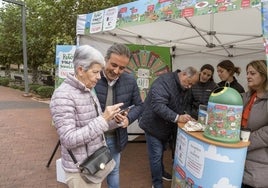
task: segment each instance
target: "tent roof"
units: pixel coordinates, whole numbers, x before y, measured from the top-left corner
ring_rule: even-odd
[[[83,25],[87,15],[79,15],[78,22],[77,34],[87,38],[87,40],[102,41],[100,42],[111,43],[117,42],[128,43],[143,45],[166,46],[172,48],[174,56],[182,56],[196,54],[200,53],[215,56],[230,57],[234,57],[259,53],[263,54],[265,50],[264,50],[262,33],[261,12],[259,7],[254,7],[241,10],[222,12],[198,16],[188,17],[173,19],[167,19],[163,21],[137,25],[132,25],[122,28],[116,28],[112,30],[84,35],[83,27],[79,27],[79,23]]]

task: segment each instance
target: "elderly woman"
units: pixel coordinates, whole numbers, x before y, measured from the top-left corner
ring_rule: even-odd
[[[79,171],[67,150],[71,150],[79,164],[99,148],[105,144],[103,134],[107,130],[119,127],[118,120],[114,118],[120,110],[121,103],[111,106],[107,106],[103,114],[100,107],[99,102],[93,90],[93,88],[101,77],[100,73],[105,63],[104,58],[99,51],[87,45],[83,45],[76,49],[73,60],[74,68],[74,74],[68,74],[67,77],[61,85],[55,90],[51,99],[50,107],[52,118],[61,142],[61,149],[62,165],[66,173],[66,182],[69,188],[100,188],[102,183],[86,183],[80,176]],[[124,116],[119,115],[121,119],[123,121]]]
[[[242,127],[247,128],[251,130],[250,140],[250,144],[248,148],[245,166],[242,188],[267,188],[268,186],[267,176],[268,172],[268,111],[268,91],[267,70],[267,66],[265,61],[260,61],[256,60],[249,63],[246,68],[247,74],[247,79],[249,91],[243,94],[244,107],[242,121]]]

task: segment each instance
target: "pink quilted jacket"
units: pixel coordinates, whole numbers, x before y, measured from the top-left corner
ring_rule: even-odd
[[[101,115],[97,117],[97,112],[94,103],[96,103],[98,107],[98,113],[101,114],[102,113],[100,107],[99,102],[94,92],[88,89],[72,75],[68,75],[62,84],[55,90],[51,99],[50,106],[51,115],[61,142],[61,154],[63,167],[66,171],[71,172],[79,172],[68,152],[67,148],[71,150],[75,156],[78,162],[82,162],[88,155],[90,155],[97,149],[104,144],[103,139],[103,133],[109,129],[117,128],[119,126],[113,121],[109,122],[109,125],[106,121]]]

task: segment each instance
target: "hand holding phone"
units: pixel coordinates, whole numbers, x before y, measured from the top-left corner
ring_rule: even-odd
[[[124,115],[130,111],[130,109],[134,107],[136,105],[132,105],[119,111],[119,114]]]
[[[133,105],[130,106],[119,111],[114,117],[114,118],[117,123],[121,123],[125,121],[126,120],[128,120],[127,117],[129,110],[135,106]],[[129,123],[124,123],[127,124]]]
[[[123,128],[126,128],[129,124],[128,117],[127,119],[128,112],[136,105],[132,105],[119,111],[117,115],[115,115],[115,118],[114,116],[116,122],[121,124]]]

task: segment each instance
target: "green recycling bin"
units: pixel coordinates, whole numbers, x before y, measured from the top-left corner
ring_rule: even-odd
[[[234,89],[229,87],[220,87],[213,91],[209,98],[207,109],[208,117],[208,123],[205,129],[203,134],[206,138],[221,142],[230,143],[236,143],[240,141],[240,131],[241,121],[243,109],[243,103],[242,99],[241,94]]]

